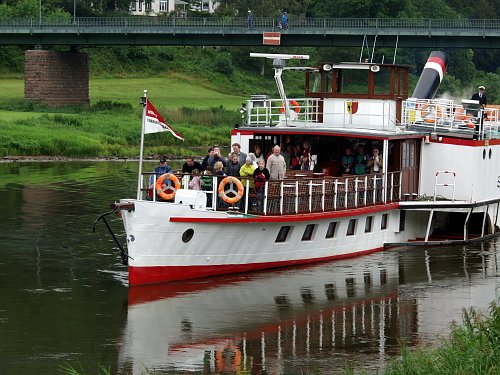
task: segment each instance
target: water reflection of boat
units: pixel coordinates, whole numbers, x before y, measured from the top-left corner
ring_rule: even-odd
[[[200,370],[209,368],[213,372],[229,370],[273,369],[282,366],[281,358],[301,356],[305,353],[321,357],[321,352],[330,352],[333,348],[357,345],[366,353],[379,353],[388,335],[385,331],[399,325],[397,298],[398,268],[394,254],[382,253],[368,258],[363,264],[352,264],[342,260],[337,263],[282,271],[239,275],[200,280],[176,284],[160,284],[130,288],[128,318],[120,361],[122,367],[136,374],[147,368],[152,369]]]
[[[176,283],[131,287],[129,291],[128,317],[123,337],[119,361],[121,369],[127,373],[140,374],[145,368],[169,371],[203,371],[208,374],[235,371],[287,373],[287,367],[296,369],[302,365],[307,373],[313,367],[328,370],[335,359],[341,367],[345,360],[355,356],[358,363],[365,363],[373,369],[382,366],[386,355],[397,355],[402,341],[412,346],[435,339],[435,333],[448,327],[451,320],[460,320],[462,307],[475,306],[484,308],[499,295],[498,255],[492,242],[462,251],[457,247],[381,252],[353,261],[346,260],[301,268],[226,276]]]

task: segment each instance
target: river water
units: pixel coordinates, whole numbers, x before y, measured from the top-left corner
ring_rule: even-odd
[[[112,374],[171,374],[193,372],[208,374],[225,372],[286,374],[327,373],[342,369],[346,363],[373,373],[397,355],[402,341],[411,347],[436,345],[436,334],[447,334],[451,320],[461,321],[462,308],[474,306],[485,311],[500,294],[499,250],[496,241],[468,246],[429,248],[398,248],[354,259],[298,268],[252,273],[179,283],[128,288],[126,271],[113,242],[102,222],[92,234],[93,221],[116,199],[135,196],[137,162],[49,162],[45,163],[8,163],[0,164],[0,373],[5,374],[59,374],[63,366],[72,366],[82,373],[96,374],[99,364],[110,368]],[[122,234],[121,221],[116,216],[110,224],[116,232]]]

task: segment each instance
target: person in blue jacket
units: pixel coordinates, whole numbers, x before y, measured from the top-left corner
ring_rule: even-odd
[[[154,170],[154,176],[151,177],[151,183],[155,182],[154,181],[154,178],[158,179],[160,176],[166,173],[173,173],[173,171],[171,167],[167,164],[167,160],[165,156],[161,156],[159,162],[160,162],[159,166],[155,167]]]
[[[282,29],[287,30],[288,28],[288,19],[287,12],[285,9],[282,14],[282,18],[281,23]]]

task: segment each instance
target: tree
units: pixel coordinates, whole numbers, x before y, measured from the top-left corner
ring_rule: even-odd
[[[311,14],[317,17],[358,18],[375,18],[398,17],[412,17],[416,12],[410,0],[323,0],[315,0],[311,10]]]

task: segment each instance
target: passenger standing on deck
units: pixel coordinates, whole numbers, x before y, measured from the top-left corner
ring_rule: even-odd
[[[165,156],[161,156],[159,162],[160,164],[156,167],[154,169],[154,173],[150,178],[149,196],[152,200],[153,196],[153,193],[156,189],[154,185],[156,182],[163,174],[168,173],[173,173],[173,171],[171,167],[167,164],[167,160]],[[164,188],[168,185],[164,182],[161,187]],[[164,180],[168,183],[169,183],[170,180],[168,178]]]
[[[241,181],[244,187],[244,194],[247,194],[247,183],[248,185],[248,191],[252,193],[254,186],[253,174],[256,168],[253,163],[251,156],[250,155],[246,157],[245,164],[242,165],[239,172],[241,179]],[[244,195],[241,199],[240,207],[243,209],[245,208],[245,203],[246,199]],[[249,207],[252,207],[252,202],[249,195]]]
[[[284,150],[282,146],[282,150],[284,151],[282,154],[285,160],[285,162],[288,168],[291,169],[291,161],[293,154],[293,146],[288,144]]]
[[[249,187],[250,189],[254,187],[253,174],[256,168],[253,164],[253,162],[251,156],[247,156],[245,163],[240,169],[239,174],[240,172],[240,177],[242,177],[242,182],[246,190],[247,181],[248,181]]]
[[[354,160],[354,156],[352,155],[352,151],[350,146],[346,146],[345,152],[341,159],[342,165],[342,174],[351,174],[353,173],[352,169],[353,169]]]
[[[171,167],[167,164],[167,160],[165,156],[161,156],[159,162],[160,164],[156,167],[154,169],[154,174],[155,175],[151,177],[151,183],[155,182],[154,181],[154,177],[157,179],[162,175],[166,173],[172,173],[173,171]]]
[[[207,193],[207,207],[211,207],[212,206],[213,184],[213,167],[211,166],[207,166],[206,170],[205,168],[204,174],[200,177],[200,182],[201,190],[206,191]]]
[[[302,154],[300,159],[301,161],[301,169],[304,170],[310,170],[311,156],[311,146],[309,142],[310,141],[304,141],[303,144],[303,148]]]
[[[200,172],[198,169],[194,169],[191,173],[192,173],[193,177],[189,183],[189,189],[194,190],[201,190],[201,183],[200,176]]]
[[[262,153],[262,150],[260,145],[256,144],[255,146],[254,144],[254,153],[257,164],[259,160],[263,160],[264,162],[264,157]]]
[[[187,157],[186,159],[186,163],[184,163],[182,168],[182,172],[186,174],[191,174],[195,168],[196,169],[201,172],[203,169],[203,165],[196,161],[191,157]]]
[[[221,177],[218,179],[222,180],[222,177],[227,175],[226,174],[224,171],[224,166],[222,162],[220,161],[219,161],[215,163],[214,168],[214,175]]]
[[[372,174],[376,173],[376,174],[384,172],[383,171],[383,161],[382,156],[379,151],[378,147],[374,147],[373,150],[373,154],[367,164],[370,169],[370,173]]]
[[[255,170],[258,166],[256,158],[254,153],[248,153],[247,158],[250,157],[252,161],[252,164],[254,167]]]
[[[222,162],[221,161],[217,161],[214,166],[214,174],[217,176],[216,189],[217,190],[222,181],[226,175],[224,171],[224,166]],[[227,204],[219,197],[217,197],[217,207],[227,207]]]
[[[255,192],[257,199],[257,206],[258,210],[263,211],[263,204],[265,189],[265,182],[270,180],[270,175],[268,170],[265,166],[265,160],[259,160],[258,164],[258,168],[254,171],[253,175],[254,179]]]
[[[298,144],[293,147],[292,157],[291,155],[290,169],[295,170],[300,170],[301,166],[300,158],[302,154],[302,152],[299,145]]]
[[[211,146],[208,150],[207,154],[203,160],[201,164],[202,164],[203,169],[207,169],[206,168],[208,165],[208,161],[211,156],[213,156],[213,150],[214,150]]]
[[[381,175],[383,171],[383,161],[382,156],[379,151],[378,147],[373,147],[373,154],[370,158],[368,165],[370,169],[370,174],[375,174],[375,178],[376,200],[379,201],[382,199],[382,177]]]
[[[239,161],[238,157],[239,156],[234,153],[232,153],[229,158],[229,162],[227,166],[227,175],[230,176],[236,177],[240,177],[240,172],[241,165]]]
[[[240,165],[240,166],[244,164],[247,156],[248,155],[242,152],[241,151],[241,147],[239,143],[233,143],[232,147],[233,149],[233,154],[236,154],[238,157],[238,161]]]
[[[286,170],[286,165],[284,157],[281,154],[281,150],[280,146],[276,145],[273,149],[273,154],[270,155],[267,161],[267,165],[270,175],[270,180],[283,180],[285,176]]]
[[[358,145],[356,154],[354,158],[354,172],[357,176],[358,175],[366,174],[368,159],[369,159],[367,155],[365,154],[364,149],[364,145],[360,144],[361,145]]]
[[[215,168],[215,164],[218,162],[221,162],[224,168],[227,166],[227,162],[225,158],[221,156],[220,150],[217,146],[216,148],[215,146],[213,155],[208,159],[208,165],[209,165]]]

